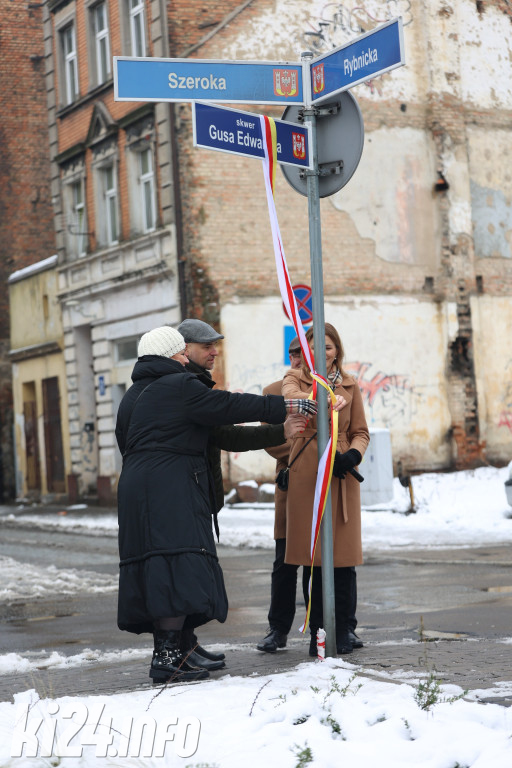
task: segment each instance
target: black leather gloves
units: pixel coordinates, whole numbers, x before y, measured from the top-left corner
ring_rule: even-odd
[[[361,462],[362,457],[359,451],[355,449],[350,449],[344,453],[336,451],[333,469],[333,475],[338,478],[344,479],[347,473]]]

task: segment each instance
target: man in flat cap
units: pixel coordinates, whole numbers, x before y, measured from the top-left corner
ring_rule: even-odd
[[[283,425],[243,426],[235,425],[216,427],[211,429],[207,452],[209,465],[213,480],[215,496],[214,507],[216,511],[214,518],[214,524],[218,534],[217,514],[224,504],[224,491],[221,464],[221,450],[236,452],[264,449],[285,444],[288,439],[303,429],[306,421],[302,415],[289,416]],[[218,352],[218,344],[224,337],[208,324],[198,319],[185,319],[177,328],[186,341],[186,353],[190,362],[185,366],[188,371],[195,374],[210,389],[216,385],[211,375]],[[197,638],[193,632],[182,632],[183,646],[181,650],[185,653],[193,649],[208,660],[217,661],[224,658],[224,654],[212,654],[197,644]],[[199,666],[197,656],[194,654],[194,665]]]

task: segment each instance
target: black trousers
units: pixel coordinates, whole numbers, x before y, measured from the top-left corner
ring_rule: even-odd
[[[275,558],[271,578],[271,601],[268,615],[269,627],[287,635],[291,629],[296,609],[296,599],[297,573],[299,566],[284,563],[286,544],[286,538],[275,540]]]
[[[276,539],[275,546],[275,557],[271,579],[271,601],[268,616],[269,626],[284,634],[289,634],[294,620],[296,608],[296,590],[298,565],[284,563],[286,544],[286,538]],[[348,624],[348,628],[354,631],[357,625],[356,613],[357,601],[357,592],[356,571],[355,567],[334,568],[335,590],[335,607],[337,620]],[[323,625],[321,567],[314,567],[312,612],[311,621],[315,618],[319,623],[313,625],[315,630]],[[303,566],[303,592],[306,608],[308,603],[308,587],[311,567]]]
[[[357,590],[356,571],[355,567],[334,568],[335,609],[336,619],[336,627],[355,631],[357,624],[356,614],[357,602]],[[314,632],[323,625],[322,584],[321,566],[313,566],[312,597],[310,619],[310,626]],[[303,593],[306,608],[309,600],[309,581],[311,573],[310,567],[304,567],[303,576]]]

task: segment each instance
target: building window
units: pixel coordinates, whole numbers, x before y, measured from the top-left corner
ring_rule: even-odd
[[[103,195],[105,208],[104,207],[105,217],[105,243],[111,245],[117,243],[119,234],[118,227],[117,202],[117,192],[114,163],[101,169]]]
[[[95,53],[94,60],[96,71],[96,84],[99,85],[107,81],[110,75],[111,69],[107,13],[106,2],[101,2],[92,8],[92,15]]]
[[[153,165],[152,158],[151,149],[147,148],[139,153],[140,183],[141,199],[142,221],[143,232],[148,232],[155,229],[155,205]]]
[[[79,93],[78,84],[78,74],[76,44],[74,24],[70,24],[60,31],[60,37],[63,65],[64,97],[66,105],[73,103],[78,97]]]
[[[72,255],[78,256],[82,256],[86,253],[87,247],[87,231],[83,181],[81,178],[68,184],[67,195],[68,200],[67,205],[68,210],[67,237],[69,250]]]
[[[131,362],[137,359],[138,355],[138,346],[139,336],[126,339],[120,340],[115,343],[115,361],[118,363]]]
[[[128,0],[130,28],[131,56],[142,57],[146,56],[145,34],[144,11],[144,4],[143,0]]]

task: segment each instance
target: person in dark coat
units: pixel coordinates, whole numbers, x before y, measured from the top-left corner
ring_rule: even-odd
[[[221,450],[232,452],[245,452],[251,450],[270,449],[277,446],[286,447],[287,441],[305,427],[306,419],[298,415],[290,415],[284,424],[275,425],[269,424],[254,426],[228,425],[211,427],[207,448],[207,457],[215,488],[215,503],[214,524],[218,533],[217,514],[224,505],[224,488],[221,461]],[[178,330],[185,339],[188,362],[185,366],[186,370],[196,375],[208,388],[213,388],[216,383],[212,377],[212,373],[218,353],[218,345],[225,337],[208,324],[198,319],[187,318],[178,326]],[[223,666],[224,654],[210,652],[200,645],[193,629],[187,629],[182,632],[181,647],[182,652],[197,665],[208,669],[219,668],[217,664]]]
[[[168,325],[145,333],[139,344],[139,358],[132,373],[133,384],[123,397],[117,417],[116,438],[124,460],[118,490],[120,571],[118,607],[118,625],[120,629],[136,633],[153,632],[154,648],[150,677],[155,681],[204,679],[209,673],[188,664],[180,650],[181,630],[185,627],[197,627],[213,619],[225,622],[228,606],[222,572],[216,553],[211,519],[214,502],[206,457],[206,450],[210,428],[216,425],[258,420],[274,423],[283,422],[287,413],[316,411],[316,404],[306,400],[286,400],[282,397],[239,394],[209,389],[195,376],[185,371],[185,342],[180,333]]]

